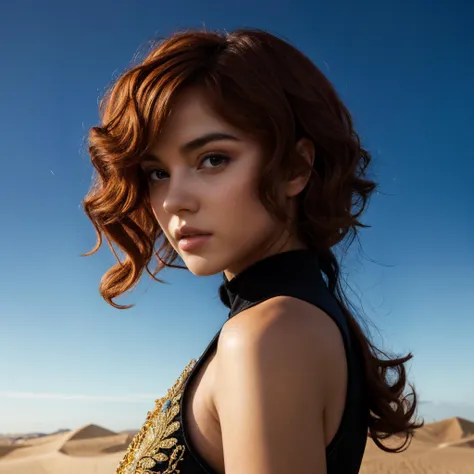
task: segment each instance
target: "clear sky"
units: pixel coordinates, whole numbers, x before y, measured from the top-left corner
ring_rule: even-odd
[[[355,248],[346,260],[347,278],[367,316],[379,329],[384,347],[399,353],[413,351],[415,358],[409,369],[423,403],[420,408],[427,421],[456,415],[474,419],[474,316],[472,306],[474,282],[474,187],[474,66],[474,11],[472,2],[424,0],[389,2],[241,0],[237,2],[207,0],[35,2],[21,0],[4,4],[0,18],[0,163],[0,263],[1,267],[0,304],[0,432],[50,431],[95,423],[114,430],[139,428],[156,398],[163,396],[191,358],[198,357],[228,315],[216,295],[221,276],[199,278],[178,269],[164,274],[169,284],[152,283],[147,275],[136,290],[118,301],[137,304],[132,310],[121,311],[108,306],[98,295],[99,279],[114,261],[107,248],[88,258],[79,256],[93,247],[95,235],[79,204],[89,188],[92,174],[86,144],[88,129],[98,122],[97,103],[107,86],[156,36],[164,36],[178,28],[201,27],[230,30],[242,26],[258,27],[285,37],[313,59],[334,84],[352,112],[363,142],[374,155],[373,174],[381,186],[364,220],[373,227],[361,234],[362,251]]]

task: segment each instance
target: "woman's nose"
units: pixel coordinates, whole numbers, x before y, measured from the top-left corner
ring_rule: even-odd
[[[183,176],[170,177],[170,178],[166,195],[162,205],[167,214],[176,215],[183,212],[196,212],[199,206],[198,203],[198,197],[190,180]]]

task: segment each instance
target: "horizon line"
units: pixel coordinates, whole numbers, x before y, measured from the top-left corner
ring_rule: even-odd
[[[160,399],[156,395],[148,394],[111,395],[98,395],[76,394],[52,393],[26,392],[16,392],[0,391],[0,398],[19,399],[55,400],[84,401],[94,401],[117,402],[140,402]]]

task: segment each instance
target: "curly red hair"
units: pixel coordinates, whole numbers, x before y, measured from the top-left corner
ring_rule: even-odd
[[[97,232],[97,245],[87,256],[99,250],[104,235],[119,262],[102,277],[100,292],[104,299],[115,307],[125,308],[112,300],[130,289],[138,282],[144,270],[154,277],[164,266],[173,266],[177,255],[154,218],[148,196],[148,186],[139,166],[140,157],[146,153],[165,123],[175,99],[188,86],[200,86],[216,112],[226,121],[257,139],[262,144],[267,159],[261,171],[258,194],[266,208],[283,222],[287,217],[278,203],[277,184],[308,164],[295,154],[295,143],[300,137],[310,139],[315,146],[315,158],[308,185],[298,198],[297,232],[308,247],[317,251],[329,287],[340,303],[364,355],[370,406],[369,433],[382,450],[397,452],[407,447],[416,428],[423,424],[413,420],[417,403],[413,387],[410,395],[404,395],[407,383],[404,365],[412,356],[389,358],[371,343],[350,311],[340,283],[339,266],[332,247],[346,239],[352,242],[362,224],[360,218],[376,185],[366,176],[371,156],[361,145],[349,112],[326,77],[306,56],[288,43],[266,32],[254,30],[239,30],[232,33],[193,31],[176,34],[157,45],[142,62],[124,73],[111,88],[101,103],[101,125],[90,129],[89,152],[97,173],[95,183],[82,204]],[[388,448],[380,441],[395,434],[403,435],[405,441],[397,448]],[[149,265],[156,258],[159,266],[151,272]],[[115,246],[121,250],[123,259],[116,254]]]

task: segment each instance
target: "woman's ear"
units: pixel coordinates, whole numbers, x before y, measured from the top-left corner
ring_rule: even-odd
[[[313,142],[307,138],[301,138],[296,144],[295,150],[299,160],[301,160],[300,164],[298,164],[293,176],[286,184],[286,196],[290,198],[294,197],[301,193],[306,186],[310,177],[315,155],[315,148]]]

